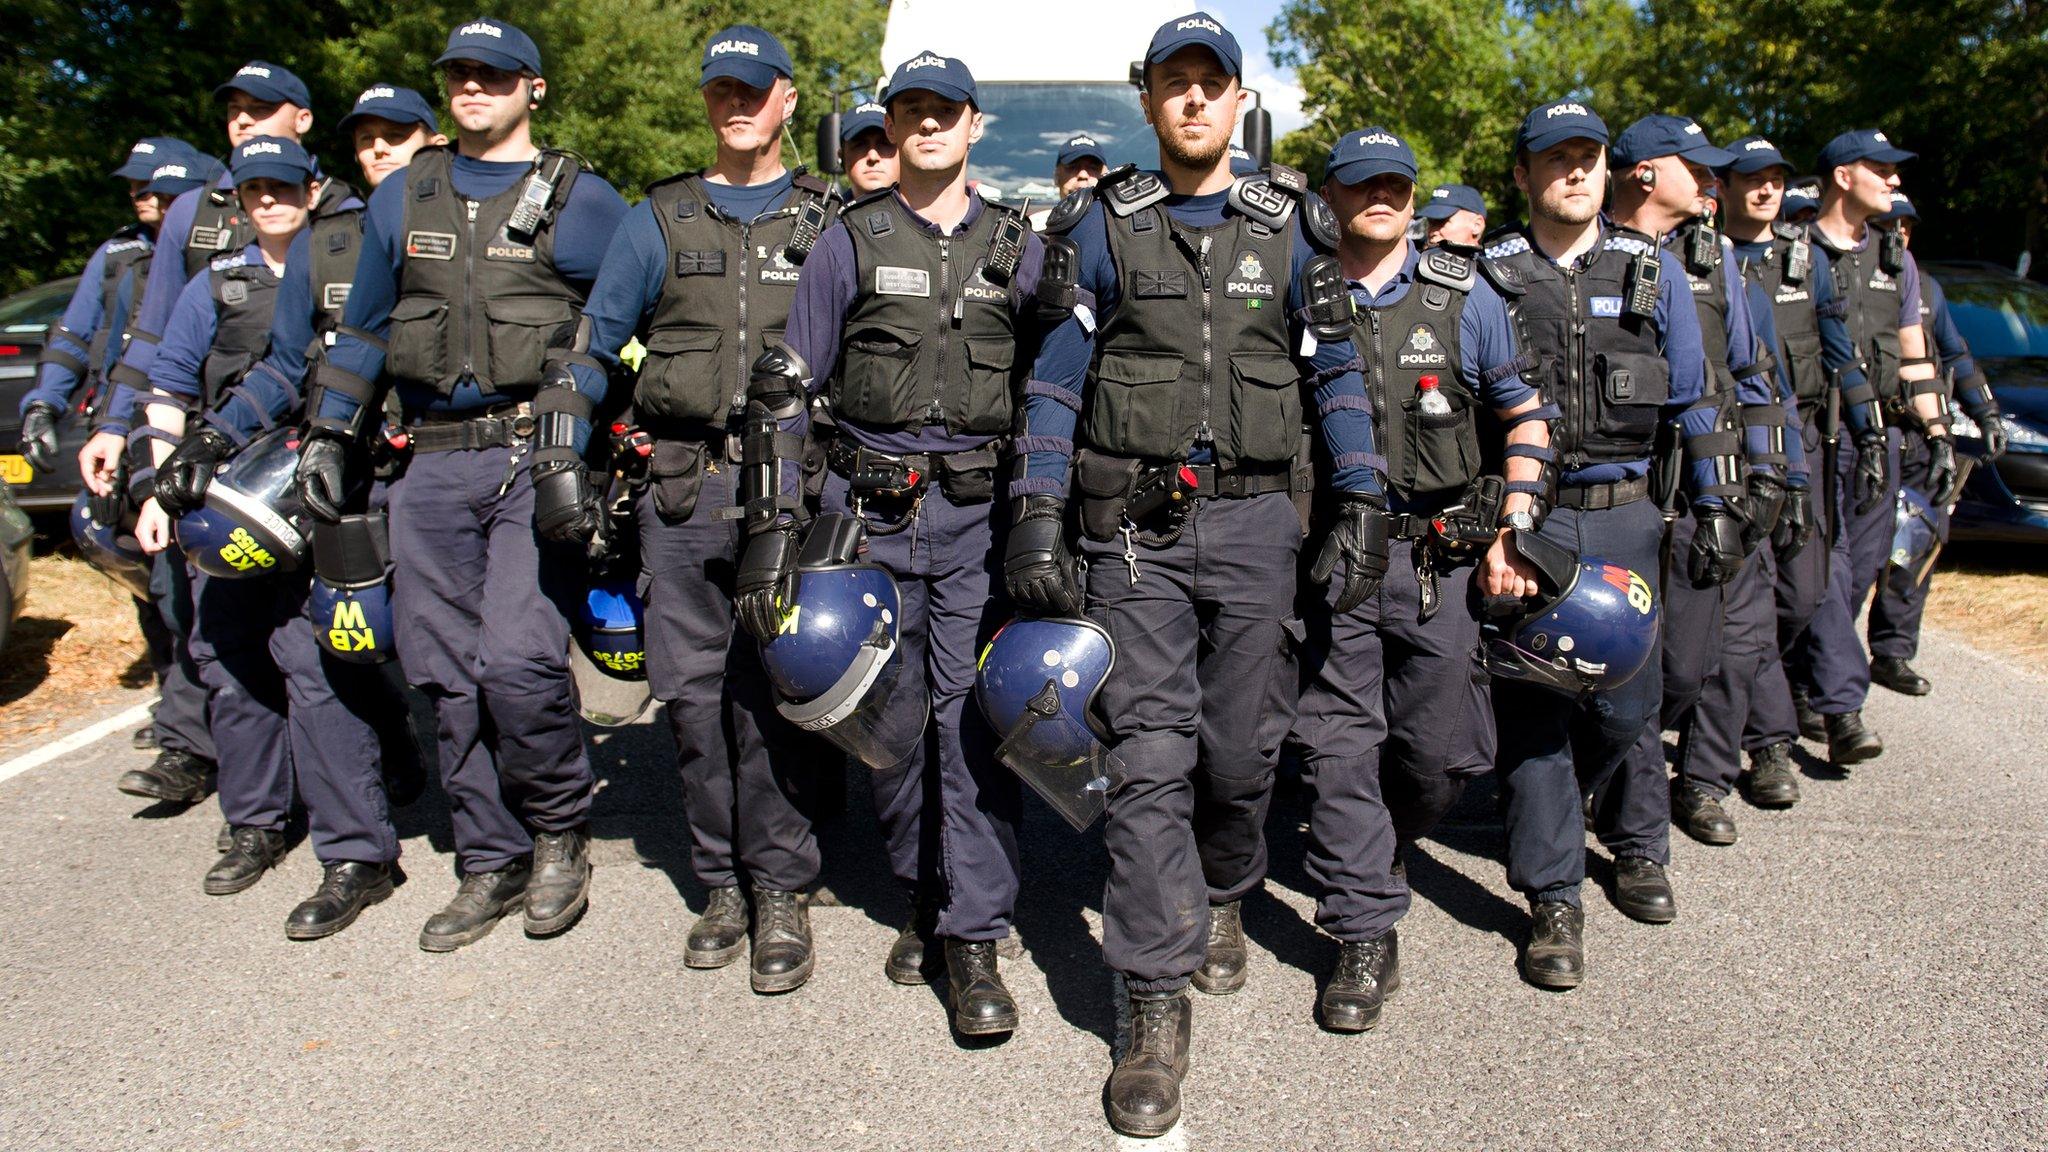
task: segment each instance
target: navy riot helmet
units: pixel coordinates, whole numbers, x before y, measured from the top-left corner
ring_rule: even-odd
[[[253,440],[220,465],[206,492],[204,506],[179,519],[176,538],[192,564],[209,575],[222,578],[243,578],[295,571],[304,564],[308,553],[309,519],[302,509],[295,483],[300,438],[294,428],[279,427]]]
[[[83,558],[90,564],[136,598],[149,600],[150,563],[133,534],[133,525],[107,522],[100,515],[105,501],[96,500],[90,492],[81,492],[73,505],[70,516],[71,535]]]
[[[383,510],[343,516],[337,523],[314,525],[311,545],[315,572],[310,591],[309,615],[320,646],[336,658],[355,663],[377,663],[395,656],[390,563],[386,514]]]
[[[1642,574],[1595,557],[1578,555],[1531,532],[1515,532],[1514,548],[1538,569],[1543,592],[1535,602],[1522,602],[1510,615],[1493,617],[1484,627],[1486,660],[1493,677],[1536,684],[1573,697],[1618,687],[1639,673],[1649,661],[1658,636],[1658,610],[1652,585]]]
[[[1084,830],[1104,811],[1108,792],[1121,776],[1091,712],[1096,697],[1114,665],[1115,647],[1106,629],[1086,619],[1024,617],[1009,622],[991,640],[978,662],[977,695],[984,713],[1000,739],[997,758],[1031,786],[1077,830]]]
[[[583,718],[604,728],[635,723],[652,705],[652,686],[647,677],[644,631],[644,605],[638,590],[638,564],[620,564],[592,576],[583,596],[571,613],[572,645],[568,656]]]

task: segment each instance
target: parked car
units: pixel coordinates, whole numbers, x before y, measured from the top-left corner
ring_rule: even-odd
[[[1945,290],[1955,321],[1998,398],[2009,448],[1994,465],[1981,465],[1974,470],[1952,519],[1951,539],[2048,544],[2048,288],[2018,276],[2002,266],[1983,263],[1931,262],[1924,265]],[[1957,412],[1956,429],[1963,449],[1981,454],[1982,436],[1974,422]]]
[[[83,486],[75,458],[90,433],[82,409],[89,397],[82,392],[60,427],[60,465],[46,474],[32,468],[19,453],[20,402],[35,383],[37,364],[49,328],[59,322],[78,280],[73,277],[49,282],[0,300],[0,479],[4,479],[23,508],[36,512],[66,510]]]
[[[0,484],[0,651],[4,651],[14,626],[25,606],[29,585],[31,548],[34,533],[29,518],[16,501],[10,485]]]

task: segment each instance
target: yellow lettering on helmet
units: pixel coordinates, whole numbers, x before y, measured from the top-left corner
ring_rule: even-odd
[[[1652,590],[1646,581],[1640,574],[1630,571],[1629,575],[1630,579],[1627,594],[1628,601],[1641,614],[1647,615],[1651,610],[1654,602]]]
[[[364,630],[368,627],[365,613],[361,603],[351,599],[336,602],[333,613],[331,628],[337,631],[348,629]]]
[[[800,605],[792,605],[783,616],[778,631],[778,635],[788,635],[795,634],[799,628],[799,619]]]

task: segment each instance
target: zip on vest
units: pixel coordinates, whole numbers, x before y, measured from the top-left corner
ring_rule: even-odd
[[[939,327],[939,342],[935,357],[932,397],[924,418],[926,424],[943,424],[945,418],[940,396],[944,378],[944,364],[951,325],[959,311],[948,307],[950,288],[950,237],[942,236],[938,239],[939,253],[939,289],[937,296]]]
[[[475,379],[475,338],[477,333],[474,315],[475,286],[474,281],[475,226],[480,202],[466,198],[466,241],[464,247],[465,266],[464,287],[465,346],[464,353],[464,374],[471,380]]]

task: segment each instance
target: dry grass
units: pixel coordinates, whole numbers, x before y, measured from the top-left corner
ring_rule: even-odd
[[[1927,623],[1961,633],[1977,646],[2000,653],[2037,668],[2048,668],[2048,550],[1977,545],[1957,547],[1943,554],[1932,584],[1926,616]]]
[[[32,562],[28,603],[5,653],[0,655],[0,748],[15,749],[64,734],[132,700],[137,690],[153,688],[153,676],[146,660],[131,597],[66,549],[63,553],[39,555]]]

